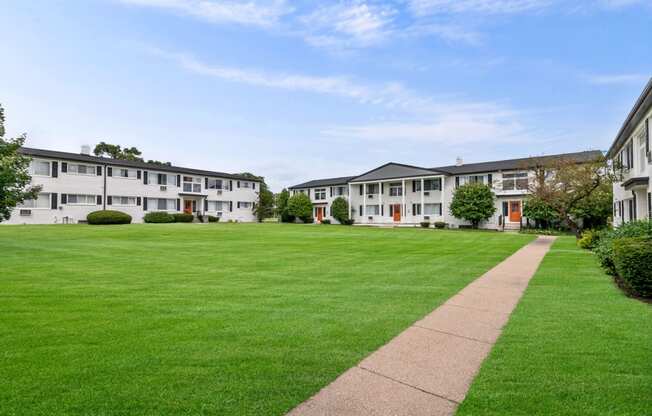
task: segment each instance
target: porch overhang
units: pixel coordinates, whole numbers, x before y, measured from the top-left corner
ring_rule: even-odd
[[[639,188],[647,188],[649,183],[650,178],[648,177],[634,177],[636,178],[631,178],[624,182],[623,182],[621,186],[625,188],[625,190],[633,190]]]
[[[181,192],[177,194],[180,196],[187,197],[206,198],[209,196],[205,194],[203,194],[185,193]]]

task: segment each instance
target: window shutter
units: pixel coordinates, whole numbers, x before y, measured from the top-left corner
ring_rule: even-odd
[[[97,166],[96,169],[96,176],[101,176],[102,174],[102,168],[101,166]]]
[[[648,160],[651,160],[650,157],[650,136],[649,123],[649,119],[647,119],[645,120],[646,140],[646,153],[648,156]]]
[[[492,185],[492,174],[488,174],[488,185]]]
[[[142,172],[141,170],[137,170],[137,179],[140,180],[142,176]]]
[[[205,182],[204,180],[205,185],[205,189],[208,189],[208,178],[205,178]]]
[[[648,193],[648,219],[651,219],[652,221],[652,192],[650,193]]]
[[[142,199],[141,197],[137,197],[136,200],[136,204],[137,206],[141,206],[142,204]]]
[[[56,193],[52,193],[51,196],[51,209],[57,209],[58,198],[58,194]]]
[[[330,189],[330,197],[334,196],[333,195],[333,187],[330,187],[329,191]]]
[[[416,192],[416,180],[413,180],[412,183],[412,191],[413,193]]]
[[[206,198],[204,201],[204,211],[208,211],[208,201]]]
[[[359,214],[360,216],[364,215],[363,211],[363,207],[361,204],[359,207]]]
[[[146,197],[143,197],[143,211],[147,211],[148,210],[148,206],[147,199]]]
[[[232,191],[233,189],[233,181],[231,180],[229,180],[229,191]]]
[[[97,205],[102,205],[102,197],[101,195],[97,195],[97,199],[96,197],[97,201]]]
[[[181,187],[182,186],[181,181],[181,175],[177,175],[177,182],[176,180],[177,187]]]
[[[61,194],[61,204],[67,204],[67,194]]]
[[[256,188],[256,182],[253,182],[252,185],[253,190],[257,189]]]
[[[380,206],[381,212],[381,216],[384,216],[384,205],[382,205]]]
[[[237,204],[237,208],[240,209],[240,201],[238,201]]]
[[[360,185],[359,186],[359,194],[362,195],[363,195],[364,191],[364,185],[362,184]]]
[[[233,210],[233,202],[231,201],[229,201],[229,211],[232,212]]]
[[[62,162],[61,165],[61,172],[63,173],[67,173],[67,162]]]
[[[149,178],[148,171],[144,171],[143,174],[143,184],[147,185],[148,183]]]
[[[389,216],[392,217],[393,215],[393,207],[394,209],[393,205],[389,205]]]
[[[455,186],[457,190],[459,187],[459,178],[460,177],[456,176],[455,181]]]
[[[177,211],[181,211],[180,199],[178,198],[177,197],[176,203],[176,207]]]
[[[107,176],[110,177],[112,177],[112,167],[106,167]]]
[[[107,205],[112,205],[112,196],[107,196]],[[138,199],[140,199],[139,197]]]
[[[240,188],[240,181],[237,181],[237,188]]]
[[[58,163],[57,161],[53,161],[51,164],[51,176],[54,177],[58,177]]]

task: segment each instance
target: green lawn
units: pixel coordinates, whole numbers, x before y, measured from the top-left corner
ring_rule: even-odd
[[[97,226],[0,226],[0,413],[39,415],[155,415],[166,414],[281,415],[316,391],[534,237],[499,233],[327,226],[301,226],[270,224],[174,224],[166,225]],[[607,305],[605,317],[634,324],[635,320],[611,317],[624,309],[638,311],[639,318],[649,311],[625,301],[625,306]],[[607,336],[629,335],[632,343],[643,341],[609,323]],[[623,302],[614,291],[611,297]],[[623,349],[628,340],[616,345]]]
[[[560,237],[546,257],[505,329],[474,382],[468,396],[459,409],[458,415],[652,415],[652,305],[625,297],[601,270],[590,252],[577,249],[574,238]]]

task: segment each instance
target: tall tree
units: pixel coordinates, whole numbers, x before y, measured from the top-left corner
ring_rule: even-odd
[[[333,218],[337,220],[340,224],[344,224],[345,221],[349,219],[349,205],[346,199],[342,197],[338,197],[331,203],[331,214]]]
[[[30,186],[31,178],[29,174],[29,166],[31,159],[19,153],[19,149],[24,143],[26,139],[26,135],[24,134],[16,138],[12,138],[4,139],[5,131],[4,122],[5,120],[3,107],[0,104],[0,221],[9,219],[12,211],[17,205],[28,199],[36,199],[42,187],[38,186]]]
[[[274,195],[268,188],[264,181],[260,183],[260,188],[258,192],[258,200],[256,205],[254,209],[254,214],[259,222],[261,222],[267,218],[273,217],[274,213]]]
[[[288,205],[288,201],[290,197],[290,194],[288,190],[284,188],[280,193],[276,195],[276,213],[280,218],[282,222],[294,222],[294,217],[289,214]]]
[[[574,234],[579,238],[581,231],[581,226],[578,222],[578,210],[592,198],[597,196],[600,191],[611,185],[615,177],[614,173],[604,157],[598,157],[593,160],[579,162],[574,159],[540,159],[534,163],[534,179],[529,185],[531,196],[548,205],[556,214],[562,222],[566,223]]]
[[[126,148],[122,149],[120,145],[110,144],[103,141],[95,146],[93,153],[97,156],[105,157],[107,156],[114,159],[136,161],[145,161],[141,156],[142,152],[135,147]]]
[[[455,191],[449,208],[452,215],[457,218],[466,220],[470,222],[474,228],[478,228],[479,223],[490,218],[496,210],[493,193],[490,187],[481,183],[470,183],[461,186]]]
[[[313,205],[308,195],[304,193],[298,193],[289,198],[288,203],[288,213],[292,216],[300,219],[302,222],[307,223],[312,222],[313,218]]]

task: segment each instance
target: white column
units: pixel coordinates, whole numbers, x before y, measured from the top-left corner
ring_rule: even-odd
[[[421,182],[421,217],[423,220],[424,212],[424,180],[422,177]]]
[[[361,213],[361,217],[364,216],[366,216],[366,208],[367,190],[367,186],[365,182],[363,185],[363,213]]]
[[[382,186],[381,182],[378,182],[379,196],[379,210],[381,210],[381,211],[378,212],[382,212],[382,206],[383,202],[382,201],[383,193]],[[381,221],[382,223],[382,218]]]
[[[350,182],[348,185],[348,195],[349,209],[349,213],[350,219],[353,219],[353,213],[352,196],[351,192],[352,188]]]
[[[445,179],[444,177],[440,177],[441,183],[441,191],[440,189],[441,195],[441,213],[442,221],[446,221],[445,218],[445,188],[446,190],[445,183]]]
[[[405,179],[403,179],[402,182],[402,198],[401,217],[401,221],[399,222],[404,222],[404,218],[406,213],[405,200],[405,193],[406,195],[405,188]]]

